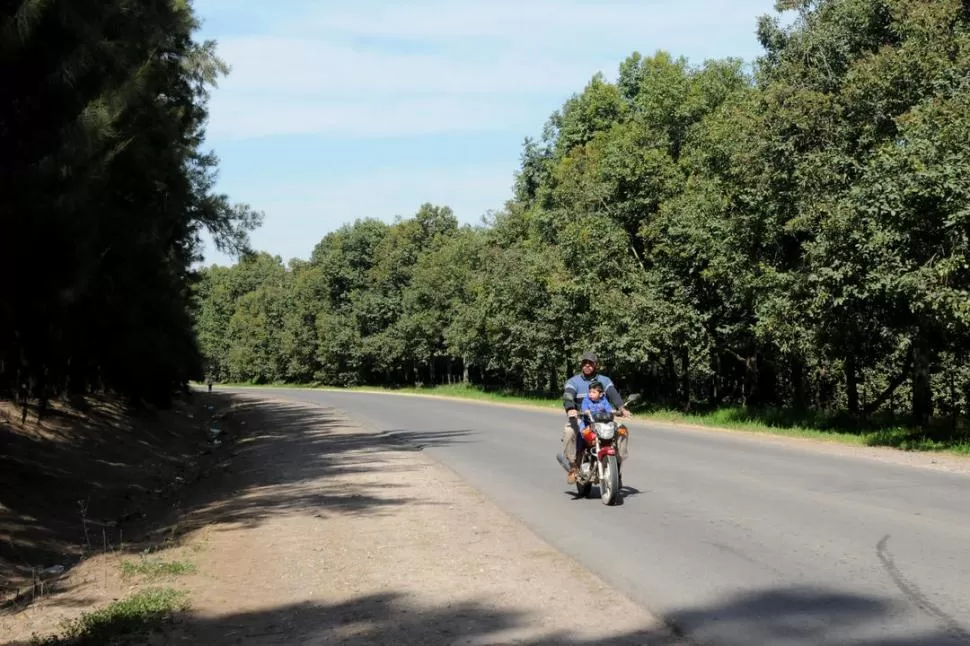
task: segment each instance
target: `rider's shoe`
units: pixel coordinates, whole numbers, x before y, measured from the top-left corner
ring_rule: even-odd
[[[569,470],[567,477],[567,484],[575,484],[576,480],[577,471],[575,467],[574,467]]]

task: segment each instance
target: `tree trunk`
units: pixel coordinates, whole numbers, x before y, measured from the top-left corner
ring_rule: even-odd
[[[913,348],[912,381],[912,414],[914,422],[923,427],[929,422],[933,412],[932,388],[930,380],[931,376],[930,354],[923,337],[920,333],[914,341]]]
[[[685,411],[690,411],[691,407],[691,391],[689,350],[685,346],[681,351],[681,356],[682,384],[684,408]]]
[[[864,415],[869,415],[877,410],[888,400],[892,398],[898,388],[906,379],[910,372],[910,366],[912,361],[913,355],[911,350],[907,357],[903,368],[897,376],[892,380],[888,386],[872,403],[868,404],[863,411]]]
[[[755,405],[771,405],[777,402],[777,376],[775,365],[761,354],[757,352],[754,365],[756,373],[756,392],[754,398]]]
[[[719,384],[719,380],[721,377],[721,367],[720,354],[715,350],[713,353],[713,360],[712,389],[711,398],[716,406],[720,398]]]
[[[745,406],[755,403],[754,399],[757,389],[758,369],[756,356],[750,356],[745,361],[742,382],[742,404]]]
[[[856,365],[856,361],[854,357],[848,357],[845,362],[844,366],[847,400],[847,404],[849,412],[854,415],[859,412],[859,400],[858,375]]]
[[[795,409],[800,411],[806,409],[807,400],[805,390],[805,369],[804,362],[798,357],[791,358],[791,379],[793,395],[793,404]]]
[[[959,414],[959,407],[957,401],[957,390],[954,375],[952,368],[949,372],[950,399],[951,405],[951,433],[956,433],[958,428]]]
[[[666,379],[667,385],[665,391],[668,402],[675,403],[677,398],[678,382],[673,354],[669,352],[666,355],[665,367],[666,371]]]

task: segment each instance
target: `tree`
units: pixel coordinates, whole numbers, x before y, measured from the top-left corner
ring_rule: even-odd
[[[763,69],[768,131],[786,134],[776,156],[789,173],[775,188],[774,203],[787,205],[787,226],[796,251],[779,270],[789,284],[800,285],[815,339],[844,361],[849,409],[857,409],[859,363],[902,364],[910,376],[913,418],[925,424],[932,412],[931,371],[938,354],[964,335],[959,294],[967,287],[961,258],[966,258],[965,226],[957,203],[966,196],[964,144],[968,144],[964,113],[970,60],[967,53],[967,17],[961,1],[922,3],[906,0],[795,3],[802,16],[794,28],[785,33],[764,22],[760,34],[770,54]],[[901,385],[902,379],[890,379],[885,393]]]
[[[688,409],[723,406],[790,407],[863,417],[885,408],[927,425],[936,410],[946,411],[955,427],[970,398],[970,248],[970,166],[970,96],[967,11],[959,0],[796,0],[778,4],[795,19],[788,28],[767,15],[757,22],[764,53],[749,72],[740,60],[729,58],[696,65],[667,53],[633,54],[620,64],[615,83],[599,73],[549,117],[537,139],[526,138],[511,198],[478,227],[459,227],[449,208],[423,205],[414,216],[392,222],[357,221],[325,236],[307,265],[293,270],[282,327],[288,379],[305,379],[312,371],[329,383],[414,384],[461,380],[491,388],[556,392],[582,350],[595,347],[619,384],[648,394],[653,404]]]
[[[247,234],[263,216],[212,192],[216,158],[200,150],[205,125],[207,90],[228,67],[214,55],[214,43],[191,40],[197,25],[189,3],[108,2],[49,3],[29,1],[10,3],[0,16],[3,82],[0,92],[0,175],[5,189],[0,197],[0,214],[4,223],[3,274],[20,277],[4,292],[0,313],[0,390],[25,402],[32,397],[44,404],[49,397],[104,388],[130,397],[162,403],[201,371],[201,358],[194,339],[190,309],[191,265],[199,256],[199,231],[207,228],[224,251],[243,252],[248,248]]]

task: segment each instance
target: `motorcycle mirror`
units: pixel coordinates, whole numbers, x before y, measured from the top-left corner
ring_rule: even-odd
[[[626,399],[626,400],[625,404],[629,405],[641,399],[641,395],[636,393],[629,395]]]

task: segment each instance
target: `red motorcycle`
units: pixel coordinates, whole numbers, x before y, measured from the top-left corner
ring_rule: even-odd
[[[586,411],[582,413],[589,423],[582,434],[585,446],[578,460],[578,471],[576,475],[576,486],[579,497],[588,497],[594,485],[599,485],[601,501],[607,505],[614,505],[619,494],[621,478],[616,442],[619,437],[627,435],[628,431],[625,426],[618,425],[612,412],[602,412],[593,413]]]

